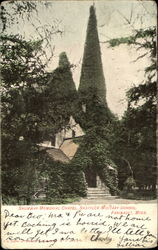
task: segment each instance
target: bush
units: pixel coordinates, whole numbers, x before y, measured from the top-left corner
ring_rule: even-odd
[[[132,178],[134,177],[128,177],[124,184],[124,186],[123,190],[131,191],[136,187],[136,183],[134,179]]]

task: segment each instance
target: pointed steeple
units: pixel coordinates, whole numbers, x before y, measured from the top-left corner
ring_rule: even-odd
[[[83,60],[80,80],[79,91],[80,98],[82,99],[84,103],[88,102],[88,96],[90,96],[89,93],[95,93],[96,98],[97,97],[98,101],[102,103],[102,105],[106,105],[106,91],[105,82],[102,64],[100,47],[98,34],[97,27],[97,21],[96,17],[94,3],[90,8],[90,13],[87,30],[87,34],[85,44]]]

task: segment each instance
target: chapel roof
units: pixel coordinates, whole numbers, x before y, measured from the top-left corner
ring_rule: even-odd
[[[54,161],[59,161],[65,163],[69,163],[70,161],[70,160],[66,154],[60,149],[52,148],[48,149],[46,151],[49,155],[52,159],[53,158]]]

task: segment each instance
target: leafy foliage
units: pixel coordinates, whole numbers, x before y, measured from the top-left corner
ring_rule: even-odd
[[[78,94],[78,99],[79,99],[77,108],[78,112],[75,116],[76,121],[79,123],[86,133],[80,145],[80,147],[73,161],[73,163],[84,170],[90,168],[95,170],[105,184],[109,187],[112,194],[118,193],[117,184],[117,177],[116,171],[113,177],[108,168],[109,165],[115,165],[111,160],[109,149],[109,144],[106,140],[106,135],[105,130],[107,133],[108,126],[114,118],[114,116],[109,109],[107,105],[106,98],[106,93],[105,82],[102,65],[100,48],[97,27],[97,23],[94,6],[90,6],[90,14],[88,23],[87,34],[84,51],[80,81],[79,89]]]
[[[145,28],[147,29],[136,30],[132,36],[109,40],[108,42],[112,48],[121,44],[126,44],[129,46],[134,46],[137,51],[142,51],[142,54],[135,60],[140,60],[147,55],[150,59],[150,63],[144,70],[145,74],[145,78],[144,82],[127,90],[128,108],[120,122],[120,130],[115,130],[116,140],[114,140],[115,146],[115,163],[120,166],[118,171],[119,173],[119,184],[120,188],[123,188],[123,183],[128,176],[133,176],[136,181],[137,186],[142,187],[151,187],[155,190],[156,180],[156,133],[155,135],[156,127],[156,54],[156,27]],[[128,172],[127,176],[124,173],[124,168],[133,170]]]
[[[106,132],[107,132],[106,128],[94,127],[94,125],[91,129],[90,128],[81,140],[80,138],[79,148],[75,156],[72,161],[72,164],[77,167],[82,169],[82,171],[84,171],[89,168],[93,169],[100,177],[103,182],[108,186],[110,190],[113,195],[118,194],[119,190],[117,188],[117,168],[113,161],[111,159],[111,154],[109,150],[110,146],[109,147],[109,143],[105,137]],[[109,171],[109,166],[113,167],[113,172]],[[100,131],[100,134],[97,132]]]
[[[24,18],[24,16],[28,19],[30,18],[30,14],[34,11],[37,11],[36,7],[36,2],[30,1],[23,1],[17,2],[19,1],[10,0],[12,1],[7,1],[7,4],[5,3],[4,2],[2,6],[1,4],[1,8],[0,17],[2,21],[2,32],[6,31],[5,30],[16,22],[18,22],[19,17],[20,17]],[[12,5],[12,12],[10,12],[8,11],[8,7],[11,7]]]
[[[51,139],[52,136],[68,124],[70,116],[73,112],[72,107],[72,103],[75,97],[75,86],[73,81],[69,63],[65,53],[61,53],[59,64],[61,65],[52,73],[46,73],[45,66],[40,59],[41,51],[41,41],[27,41],[16,35],[2,35],[2,44],[1,49],[2,59],[1,63],[2,75],[2,157],[3,169],[2,173],[3,187],[3,195],[15,196],[18,200],[22,192],[27,198],[27,204],[29,202],[38,178],[37,173],[39,174],[38,168],[45,159],[41,158],[36,145],[46,139]],[[64,181],[62,179],[58,180],[59,186]],[[60,169],[56,169],[56,174],[60,173]]]
[[[7,147],[3,142],[2,153],[2,166],[3,164],[2,173],[2,185],[3,197],[15,197],[19,202],[19,200],[24,198],[25,199],[28,205],[30,202],[30,198],[33,193],[34,190],[36,169],[38,166],[38,149],[34,144],[30,145],[30,143],[22,141],[14,141],[14,143],[10,144],[12,143],[7,144]]]

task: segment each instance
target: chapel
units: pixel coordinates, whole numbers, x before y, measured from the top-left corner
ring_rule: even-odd
[[[104,123],[103,116],[108,120],[108,118],[111,114],[107,104],[106,97],[106,88],[104,75],[102,63],[101,52],[98,33],[97,26],[97,21],[96,16],[95,9],[94,5],[90,7],[90,11],[87,29],[87,32],[85,44],[79,85],[78,92],[79,97],[84,120],[82,128],[75,120],[74,116],[70,116],[69,124],[63,129],[58,133],[54,135],[54,139],[51,141],[44,141],[40,146],[47,148],[47,152],[54,160],[58,161],[67,162],[71,161],[76,153],[79,146],[74,141],[74,139],[84,136],[84,131],[95,123],[98,125]],[[110,196],[109,188],[103,183],[98,175],[95,171],[95,168],[87,167],[83,174],[87,187],[89,197],[95,198],[99,196]],[[113,172],[117,171],[111,165],[107,166],[109,172]],[[97,115],[101,113],[101,116]],[[94,109],[95,111],[95,117],[94,114]]]

